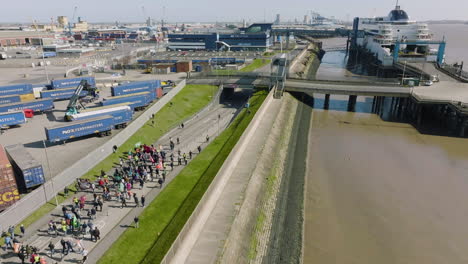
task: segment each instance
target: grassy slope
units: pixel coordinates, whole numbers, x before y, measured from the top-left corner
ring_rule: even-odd
[[[145,210],[140,217],[140,229],[128,229],[101,259],[98,263],[159,263],[162,259],[174,241],[224,162],[267,95],[266,91],[260,91],[250,98],[251,108],[249,113],[244,109],[230,126],[191,162],[158,196]]]
[[[255,59],[252,63],[246,66],[239,70],[224,70],[226,69],[219,70],[213,70],[214,75],[215,74],[222,75],[230,75],[235,74],[241,72],[251,72],[255,70],[271,63],[271,60],[269,59]]]
[[[125,152],[129,150],[138,142],[147,143],[155,141],[185,119],[193,115],[209,103],[213,95],[217,88],[215,86],[203,85],[188,85],[171,100],[173,105],[168,104],[162,108],[159,112],[155,114],[155,127],[151,127],[151,121],[149,121],[120,147],[116,154],[112,154],[99,164],[85,174],[82,178],[93,178],[99,174],[101,170],[107,171],[111,169],[114,163],[118,163],[118,158]],[[55,198],[46,203],[20,223],[27,227],[51,211],[55,208]],[[60,204],[66,199],[63,194],[59,194],[57,198]],[[74,186],[69,186],[71,193],[75,192]],[[0,246],[5,242],[0,239]],[[18,226],[17,231],[19,231],[19,225]]]

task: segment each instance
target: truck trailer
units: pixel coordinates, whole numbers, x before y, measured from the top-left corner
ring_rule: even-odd
[[[137,93],[144,92],[155,92],[157,88],[161,88],[161,82],[158,80],[152,80],[154,81],[149,81],[135,82],[124,84],[117,86],[112,87],[111,90],[112,96],[119,96]]]
[[[14,145],[5,147],[6,152],[12,165],[16,178],[16,182],[19,189],[24,192],[31,188],[35,187],[44,183],[45,179],[43,168],[41,164],[36,160],[32,156],[21,143]]]
[[[47,90],[43,90],[40,92],[41,98],[45,99],[46,98],[51,98],[54,100],[59,100],[70,99],[73,95],[76,89],[77,88],[67,88],[67,89]],[[88,91],[84,90],[82,90],[78,96],[83,97],[88,95]]]
[[[156,94],[155,92],[141,92],[139,93],[131,94],[120,96],[116,96],[108,98],[105,98],[101,103],[102,106],[106,106],[111,105],[125,103],[130,103],[131,107],[135,109],[136,110],[141,110],[155,100]]]
[[[49,98],[50,99],[43,99],[30,101],[20,102],[2,105],[0,105],[0,113],[7,112],[21,111],[25,109],[31,109],[35,112],[42,112],[47,110],[54,109],[54,107],[53,100]]]
[[[113,117],[113,124],[116,129],[122,128],[126,127],[128,122],[132,121],[133,112],[130,106],[126,105],[124,106],[119,106],[92,111],[88,111],[79,113],[71,116],[71,121],[83,120],[91,118],[94,118],[102,116],[109,115]],[[92,110],[92,108],[86,110]]]
[[[32,84],[18,84],[16,85],[0,86],[0,96],[17,95],[34,93],[33,92]]]
[[[25,115],[23,111],[17,111],[15,112],[10,112],[0,113],[0,128],[4,128],[8,127],[22,124],[26,123],[26,119]]]
[[[3,104],[7,104],[21,102],[21,100],[20,95],[10,95],[6,96],[0,96],[0,105]]]
[[[94,134],[101,136],[107,136],[111,134],[111,131],[114,125],[114,118],[108,114],[104,116],[87,119],[61,124],[53,127],[45,128],[46,137],[49,142],[58,142],[81,137]]]
[[[96,84],[95,79],[94,77],[82,77],[78,78],[66,79],[56,80],[52,80],[51,83],[51,88],[54,89],[62,89],[67,88],[76,87],[80,84],[82,80],[86,80],[88,84],[92,86],[93,87],[95,87]]]

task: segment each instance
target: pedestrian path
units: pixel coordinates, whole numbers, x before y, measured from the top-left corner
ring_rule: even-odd
[[[73,197],[86,196],[85,210],[81,213],[84,222],[88,221],[86,213],[92,206],[93,192],[80,192],[73,195],[49,214],[38,220],[29,227],[24,237],[19,237],[19,241],[24,245],[36,246],[40,255],[46,258],[47,263],[63,263],[70,262],[79,263],[84,257],[77,252],[81,252],[80,245],[88,252],[88,263],[95,263],[121,234],[128,228],[133,226],[133,218],[141,213],[145,209],[136,205],[131,198],[127,203],[127,207],[121,208],[121,203],[115,199],[105,202],[102,211],[97,212],[96,219],[91,220],[100,231],[101,240],[93,243],[89,234],[84,235],[81,240],[75,238],[70,235],[52,235],[47,233],[49,220],[59,222],[64,218],[61,209],[63,205],[71,205]],[[157,181],[148,181],[141,190],[137,187],[131,190],[140,198],[144,194],[148,205],[160,192],[183,168],[184,164],[179,165],[177,161],[178,152],[187,153],[191,150],[196,156],[198,146],[205,148],[208,143],[207,136],[210,141],[226,128],[236,113],[238,105],[230,107],[216,104],[200,113],[191,120],[185,123],[183,129],[179,127],[171,131],[154,144],[157,146],[162,145],[164,149],[171,153],[169,146],[169,137],[175,142],[178,137],[181,143],[175,145],[174,151],[175,161],[175,166],[173,170],[167,167],[168,173],[162,189]],[[56,251],[62,251],[62,246],[60,242],[62,238],[70,242],[76,252],[64,256],[60,253],[56,253],[50,257],[48,253],[48,245],[52,242],[55,246]],[[0,259],[2,263],[21,263],[17,255],[9,249],[3,251]]]

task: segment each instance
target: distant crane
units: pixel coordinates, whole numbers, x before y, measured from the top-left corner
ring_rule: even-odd
[[[78,7],[76,5],[74,8],[72,19],[69,21],[68,26],[69,31],[68,33],[70,37],[73,36],[73,32],[72,30],[73,26],[72,25],[75,20],[75,18],[77,11]]]

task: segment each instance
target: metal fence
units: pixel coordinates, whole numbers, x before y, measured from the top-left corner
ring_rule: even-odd
[[[94,167],[111,154],[113,153],[113,145],[120,146],[126,141],[150,119],[152,115],[157,112],[185,87],[186,81],[184,80],[159,100],[136,119],[132,122],[123,130],[101,146],[100,146],[59,174],[39,188],[28,194],[6,210],[0,214],[0,222],[1,228],[5,228],[9,225],[16,225],[40,207],[53,198],[56,194],[67,186],[71,184],[78,178]]]
[[[163,264],[167,264],[171,262],[182,243],[186,238],[190,230],[206,206],[207,202],[213,195],[222,186],[221,182],[226,180],[223,175],[228,169],[231,163],[236,160],[236,156],[242,154],[239,150],[246,140],[249,140],[249,136],[250,131],[256,128],[256,123],[260,122],[268,107],[273,99],[273,95],[271,92],[267,97],[255,116],[227,158],[210,185],[205,192],[203,196],[173,243],[161,262]]]

